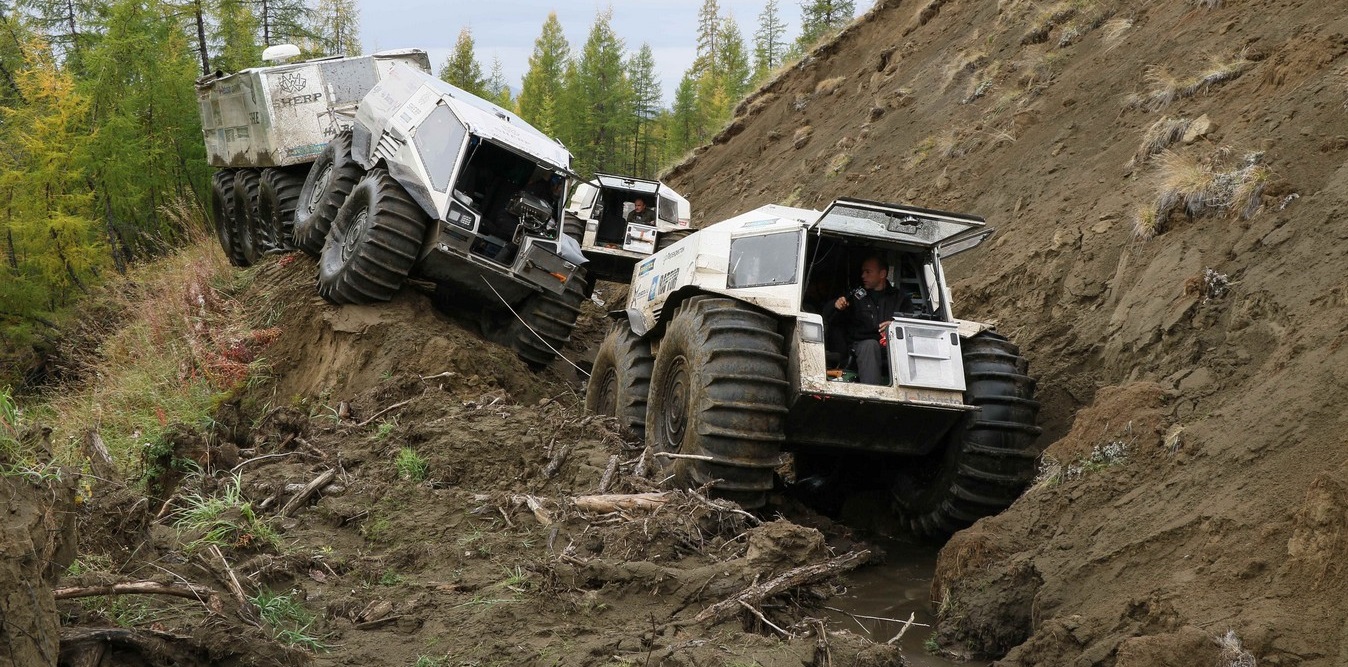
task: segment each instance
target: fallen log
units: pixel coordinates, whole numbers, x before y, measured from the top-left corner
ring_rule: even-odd
[[[715,624],[725,621],[741,611],[741,604],[756,605],[766,598],[776,595],[788,589],[814,582],[855,568],[864,563],[870,556],[869,549],[849,553],[822,563],[803,566],[789,570],[764,582],[750,586],[731,598],[714,604],[706,608],[691,620],[679,624]]]
[[[573,498],[572,503],[579,510],[598,513],[606,513],[627,510],[649,510],[659,508],[674,498],[672,492],[654,492],[656,493],[616,494],[581,496]]]
[[[165,595],[198,600],[214,611],[218,611],[220,607],[218,597],[213,589],[208,587],[189,583],[173,584],[165,584],[153,581],[134,581],[95,586],[60,588],[53,590],[53,597],[57,600],[99,596],[108,596],[138,594],[143,595]]]

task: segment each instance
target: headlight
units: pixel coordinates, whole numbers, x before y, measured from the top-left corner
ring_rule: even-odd
[[[449,222],[465,229],[472,230],[476,222],[476,215],[469,209],[456,201],[451,203],[446,219]]]
[[[800,321],[800,335],[803,342],[814,343],[822,343],[824,339],[823,325],[821,323],[806,321]]]

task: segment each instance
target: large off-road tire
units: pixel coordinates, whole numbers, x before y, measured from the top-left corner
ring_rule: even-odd
[[[1035,442],[1042,429],[1034,425],[1040,404],[1034,400],[1035,381],[1027,375],[1028,365],[1016,345],[994,332],[985,331],[961,342],[966,381],[965,402],[980,408],[969,414],[949,432],[944,445],[909,472],[898,476],[893,489],[902,518],[912,532],[926,538],[942,539],[984,517],[996,514],[1010,506],[1035,477],[1039,452]]]
[[[617,417],[620,424],[641,439],[645,440],[645,421],[654,359],[648,341],[636,335],[625,320],[616,323],[602,342],[596,354],[586,393],[586,409],[590,413]]]
[[[355,304],[388,301],[402,285],[416,260],[429,219],[402,187],[383,169],[373,169],[354,186],[332,224],[319,261],[319,294],[330,301],[341,304]]]
[[[339,133],[331,140],[312,165],[302,187],[295,210],[292,236],[295,246],[314,257],[321,253],[331,224],[354,186],[363,177],[363,169],[351,158],[351,133],[349,129]]]
[[[761,507],[773,485],[775,468],[779,466],[789,385],[786,379],[787,362],[775,319],[734,300],[701,296],[685,300],[667,327],[658,348],[651,381],[646,418],[647,443],[653,452],[710,457],[710,460],[656,457],[655,462],[672,472],[681,485],[699,487],[712,483],[714,492],[748,507]]]
[[[570,213],[563,213],[562,233],[566,236],[570,237],[578,243],[576,244],[582,244],[585,231],[585,222],[574,215]]]
[[[543,291],[529,298],[517,311],[521,317],[511,325],[510,335],[516,354],[534,370],[541,370],[553,361],[564,345],[568,343],[580,312],[586,286],[586,279],[583,272],[579,271],[567,283],[561,295]]]
[[[235,207],[234,184],[236,176],[234,169],[220,169],[212,176],[211,205],[211,215],[218,240],[227,259],[233,266],[245,266],[239,246],[234,222],[235,216]]]
[[[259,183],[259,171],[255,169],[237,169],[234,187],[235,204],[234,217],[236,238],[245,267],[254,264],[261,258],[266,246],[258,221],[257,208],[260,190]]]
[[[655,246],[655,252],[659,252],[671,246],[692,234],[696,230],[688,229],[677,229],[664,232],[659,232]]]
[[[262,170],[260,178],[260,190],[257,211],[263,235],[270,241],[268,250],[290,250],[293,246],[293,222],[295,209],[305,180],[305,172],[302,168],[296,169],[269,168]]]

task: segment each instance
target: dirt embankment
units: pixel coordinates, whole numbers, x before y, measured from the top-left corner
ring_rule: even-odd
[[[904,664],[898,648],[874,643],[823,619],[820,603],[837,592],[836,575],[877,557],[823,518],[807,527],[772,517],[804,512],[784,499],[759,517],[695,493],[663,490],[658,466],[609,419],[584,416],[574,372],[561,360],[542,374],[529,373],[508,349],[486,342],[461,321],[431,310],[429,297],[409,287],[380,307],[334,307],[313,295],[313,261],[294,254],[262,263],[243,301],[278,335],[264,354],[268,371],[222,406],[209,428],[176,428],[168,450],[148,453],[142,467],[156,472],[153,484],[101,491],[82,512],[80,560],[61,586],[92,590],[119,581],[182,589],[189,584],[206,587],[200,599],[156,596],[88,597],[61,603],[66,628],[121,625],[115,640],[69,652],[77,659],[100,665],[514,665],[831,665],[896,666]],[[567,357],[583,358],[604,325],[600,310],[588,306]]]
[[[986,247],[951,262],[957,310],[963,317],[993,321],[1023,347],[1040,379],[1044,441],[1059,470],[1002,516],[981,522],[946,547],[937,588],[946,648],[1016,664],[1162,665],[1179,655],[1218,656],[1216,638],[1229,630],[1262,665],[1332,665],[1348,661],[1348,632],[1340,614],[1345,572],[1333,556],[1348,525],[1348,451],[1343,446],[1348,360],[1342,324],[1348,314],[1348,226],[1348,17],[1333,0],[1060,2],[887,2],[741,106],[741,114],[715,142],[672,171],[671,183],[694,199],[699,224],[775,201],[817,207],[842,194],[983,214],[998,231]]]

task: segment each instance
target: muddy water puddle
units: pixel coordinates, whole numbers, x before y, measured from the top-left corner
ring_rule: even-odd
[[[887,552],[887,561],[881,565],[865,567],[844,578],[848,593],[832,598],[828,605],[847,612],[828,611],[830,620],[841,627],[864,633],[873,641],[883,643],[897,635],[911,614],[915,615],[914,622],[927,625],[911,627],[898,642],[909,665],[913,667],[946,667],[954,665],[968,665],[931,655],[923,646],[930,635],[934,617],[929,590],[939,550],[938,546],[908,543],[890,539],[871,540]]]

